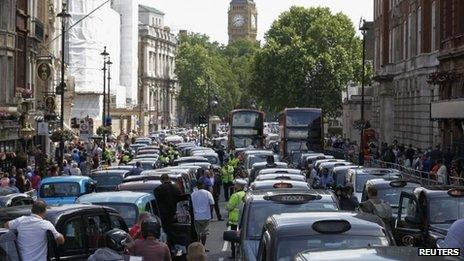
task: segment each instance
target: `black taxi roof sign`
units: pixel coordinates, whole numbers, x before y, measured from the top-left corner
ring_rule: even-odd
[[[391,187],[405,187],[407,185],[407,181],[403,180],[396,180],[392,181],[389,183]]]
[[[276,182],[273,186],[273,188],[278,189],[286,189],[291,188],[294,186],[291,183],[281,182],[277,183]]]
[[[313,230],[319,233],[324,234],[338,234],[343,233],[351,229],[351,224],[347,220],[343,220],[342,219],[338,220],[323,220],[315,222],[314,222],[312,226]]]
[[[275,195],[270,195],[264,196],[264,199],[281,203],[302,203],[311,201],[316,200],[320,200],[322,197],[320,195],[306,194],[279,194]]]

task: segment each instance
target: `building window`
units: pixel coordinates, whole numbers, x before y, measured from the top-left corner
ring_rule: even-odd
[[[421,54],[422,52],[422,7],[419,7],[417,11],[417,54]]]
[[[432,5],[431,22],[431,51],[435,51],[436,49],[436,32],[437,28],[436,17],[436,1],[433,1]]]
[[[407,53],[408,53],[407,57],[409,58],[412,57],[412,36],[413,32],[412,23],[412,14],[409,14],[408,19],[408,49]]]

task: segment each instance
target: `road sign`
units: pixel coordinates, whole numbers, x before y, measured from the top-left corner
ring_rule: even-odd
[[[38,127],[37,129],[38,135],[49,135],[49,131],[48,122],[38,122]]]
[[[91,118],[87,117],[85,119],[81,119],[80,121],[79,130],[80,138],[84,140],[90,140],[93,134],[93,121]]]

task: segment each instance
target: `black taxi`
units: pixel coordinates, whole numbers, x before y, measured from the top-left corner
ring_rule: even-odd
[[[418,253],[419,249],[412,247],[404,247],[393,246],[389,247],[369,247],[350,249],[331,250],[305,251],[298,254],[294,259],[294,261],[320,261],[325,260],[338,261],[357,261],[361,260],[378,261],[417,261],[428,260],[432,261],[439,260],[448,260],[446,261],[461,260],[459,257],[447,256],[419,256]]]
[[[259,241],[264,223],[268,217],[274,214],[300,212],[323,211],[336,211],[339,209],[337,197],[332,192],[325,190],[284,190],[262,191],[253,191],[246,194],[241,214],[239,225],[239,233],[236,231],[226,231],[224,234],[224,240],[239,244],[237,256],[238,260],[255,260],[258,252]]]
[[[410,180],[382,178],[383,179],[376,179],[368,180],[364,186],[361,198],[361,202],[369,200],[369,195],[368,197],[367,191],[370,187],[374,187],[377,191],[377,198],[384,201],[388,203],[392,209],[393,218],[397,216],[398,211],[400,196],[402,191],[408,192],[412,192],[416,188],[421,186],[421,184],[415,181]]]
[[[302,251],[337,249],[344,249],[373,246],[387,246],[394,245],[394,241],[385,230],[383,222],[376,216],[370,214],[351,212],[308,212],[306,213],[286,213],[277,215],[273,215],[267,219],[264,225],[260,240],[257,260],[262,261],[290,261],[297,254]]]
[[[430,187],[422,187],[416,188],[412,193],[402,191],[399,202],[399,210],[395,222],[394,235],[398,245],[425,247],[431,248],[436,247],[437,240],[445,238],[449,228],[455,220],[464,218],[464,188],[459,188],[447,186],[432,186]]]
[[[128,232],[128,228],[123,218],[114,209],[104,206],[71,204],[73,205],[51,206],[47,207],[46,219],[49,220],[64,237],[65,241],[64,245],[58,246],[56,248],[54,240],[49,241],[49,245],[53,246],[54,252],[52,255],[56,258],[68,260],[85,260],[98,248],[102,245],[104,238],[104,234],[111,229],[118,228]],[[5,223],[21,216],[30,215],[31,211],[31,206],[18,206],[2,209],[0,209],[0,226],[4,227]]]

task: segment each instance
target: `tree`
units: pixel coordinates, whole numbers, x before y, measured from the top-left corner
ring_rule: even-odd
[[[213,113],[212,109],[209,105],[212,99],[216,98],[220,106],[214,109],[214,113],[223,116],[236,106],[239,93],[238,84],[227,60],[224,56],[222,51],[223,47],[216,43],[211,43],[206,35],[193,34],[189,34],[180,36],[180,44],[176,58],[176,73],[181,89],[179,100],[181,104],[186,110],[188,114],[188,121],[194,124],[199,115],[204,115],[209,112]]]
[[[231,43],[223,50],[223,54],[226,58],[235,77],[238,84],[239,92],[239,97],[237,97],[238,107],[242,108],[246,108],[251,107],[252,103],[256,101],[256,97],[251,96],[251,84],[253,69],[253,62],[254,56],[260,47],[258,43],[245,39],[241,40],[238,40]]]
[[[347,16],[341,13],[332,14],[328,8],[315,8],[293,7],[288,11],[284,12],[272,25],[265,37],[266,43],[263,49],[259,50],[254,59],[251,89],[254,95],[260,98],[267,109],[272,112],[276,112],[286,107],[317,107],[322,108],[324,112],[330,116],[338,116],[341,108],[341,90],[351,81],[358,82],[360,77],[362,43],[360,39],[356,36],[354,26]]]

